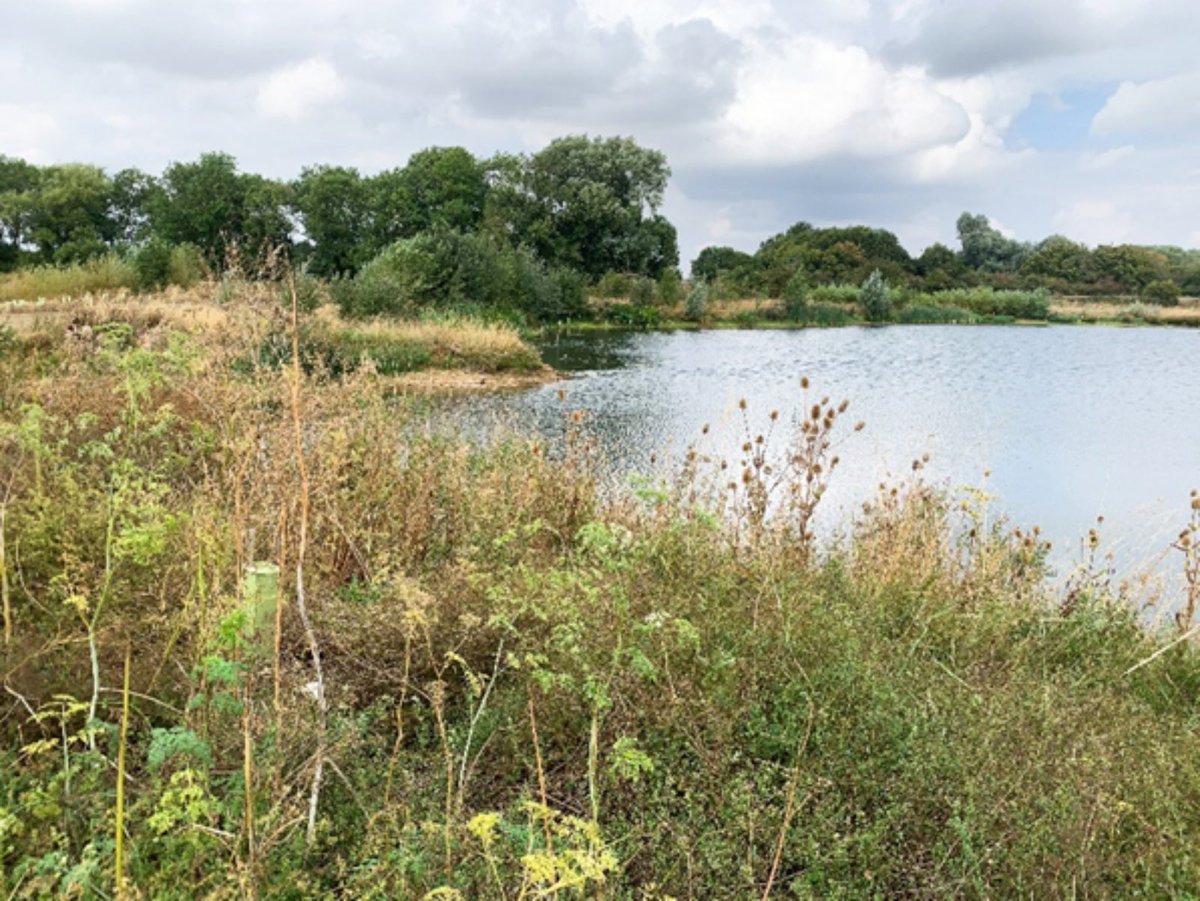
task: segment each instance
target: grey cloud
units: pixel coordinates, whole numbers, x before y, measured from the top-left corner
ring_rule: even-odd
[[[1090,23],[1070,3],[1048,4],[1033,0],[976,0],[970,4],[940,5],[925,18],[916,37],[905,43],[892,43],[885,48],[885,55],[895,62],[924,64],[937,76],[958,76],[971,75],[1057,56],[1081,53],[1093,47],[1100,38]]]

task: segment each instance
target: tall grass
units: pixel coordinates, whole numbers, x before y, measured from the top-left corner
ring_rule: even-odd
[[[54,299],[91,293],[132,290],[138,286],[138,273],[131,263],[113,254],[68,266],[42,266],[26,268],[0,275],[0,302],[15,300],[35,301],[41,299]]]
[[[1184,896],[1200,883],[1200,760],[1194,753],[1200,657],[1175,631],[1152,634],[1101,580],[1081,580],[1068,598],[1045,582],[1045,545],[977,506],[919,481],[889,485],[828,545],[811,537],[840,457],[855,452],[853,416],[839,400],[813,394],[803,424],[747,430],[742,451],[728,459],[708,452],[700,435],[677,484],[607,499],[596,491],[585,421],[578,416],[560,453],[517,437],[480,448],[428,430],[368,366],[335,381],[260,366],[247,377],[229,368],[259,347],[259,335],[231,328],[217,345],[173,333],[153,347],[127,334],[50,356],[44,348],[0,356],[0,468],[11,563],[12,636],[0,655],[0,891],[22,897],[113,894],[115,759],[125,730],[122,863],[129,894],[288,897],[948,897]],[[277,563],[284,599],[274,643],[253,634],[241,587],[248,563]],[[325,766],[310,838],[305,832],[317,759]],[[130,644],[129,691],[118,689]],[[311,623],[299,620],[301,587]]]

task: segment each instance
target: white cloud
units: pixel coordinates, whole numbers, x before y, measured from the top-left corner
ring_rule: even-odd
[[[840,45],[824,39],[806,36],[793,38],[774,46],[761,43],[751,48],[738,82],[737,97],[719,125],[721,132],[716,148],[726,160],[773,164],[804,162],[843,153],[870,158],[909,153],[937,145],[957,142],[968,132],[969,122],[965,110],[917,72],[891,72],[861,47]]]
[[[12,103],[0,102],[0,122],[4,123],[4,137],[0,153],[20,157],[32,162],[43,163],[52,162],[49,145],[59,136],[60,128],[55,118],[44,111]]]
[[[1130,216],[1109,200],[1080,200],[1058,211],[1053,217],[1055,230],[1075,240],[1094,245],[1122,243],[1131,237],[1131,221]]]
[[[1200,74],[1190,73],[1141,83],[1123,82],[1092,120],[1092,133],[1099,135],[1194,128],[1200,124]]]
[[[1084,153],[1081,158],[1082,167],[1089,171],[1097,171],[1110,168],[1131,157],[1135,152],[1135,147],[1131,145],[1122,145],[1104,151]]]
[[[325,58],[315,57],[293,65],[285,67],[270,74],[259,87],[256,100],[256,107],[259,113],[266,117],[293,120],[303,119],[313,110],[341,97],[345,91],[344,82],[333,65]]]

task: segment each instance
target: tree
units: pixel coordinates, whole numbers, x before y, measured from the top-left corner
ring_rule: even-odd
[[[151,209],[151,221],[155,235],[172,244],[190,243],[199,248],[211,265],[219,266],[224,263],[227,248],[232,246],[252,258],[275,246],[288,243],[292,225],[286,214],[288,195],[286,187],[261,176],[240,174],[234,157],[223,153],[205,153],[194,163],[172,163],[161,178],[161,191],[155,193]]]
[[[992,225],[986,216],[963,212],[957,221],[956,226],[962,249],[962,261],[970,268],[985,272],[1016,272],[1029,252],[1029,246],[1006,237]]]
[[[1052,235],[1038,244],[1021,265],[1021,274],[1028,276],[1040,276],[1076,284],[1092,280],[1094,276],[1091,252],[1086,245],[1072,241],[1060,235]]]
[[[573,136],[558,139],[531,157],[502,155],[489,162],[488,229],[534,249],[541,258],[552,264],[579,269],[594,280],[611,270],[655,276],[679,261],[674,227],[658,214],[670,171],[663,153],[639,147],[632,139]]]
[[[1152,282],[1168,279],[1167,258],[1162,254],[1147,248],[1126,244],[1113,246],[1104,245],[1097,247],[1092,255],[1096,273],[1101,277],[1110,279],[1125,291],[1138,292]]]
[[[1161,279],[1149,283],[1141,290],[1141,297],[1145,301],[1163,306],[1174,306],[1178,304],[1180,291],[1175,282],[1168,279]]]
[[[29,218],[32,196],[41,178],[40,170],[35,166],[20,159],[0,155],[0,271],[5,271],[16,266],[21,256],[23,246],[29,239]]]
[[[712,282],[721,274],[728,272],[741,272],[754,268],[754,258],[751,254],[726,246],[712,246],[703,248],[691,264],[691,278]]]
[[[31,194],[27,213],[28,239],[37,246],[39,255],[45,262],[66,263],[81,261],[104,253],[114,236],[111,220],[107,217],[113,184],[100,167],[80,164],[66,164],[43,168],[36,188]]]
[[[702,321],[706,317],[709,297],[709,289],[707,283],[702,280],[695,280],[689,290],[686,302],[685,315],[688,320],[696,322]]]
[[[407,192],[407,208],[404,227],[414,233],[440,227],[468,231],[477,228],[482,217],[487,188],[484,178],[484,166],[462,147],[432,147],[413,154],[400,174],[402,184]]]
[[[356,169],[346,167],[316,166],[305,168],[293,184],[293,204],[300,218],[304,234],[312,245],[309,268],[314,275],[329,277],[355,273],[370,257],[365,243],[370,223],[370,211],[367,185]]]
[[[788,319],[795,321],[806,321],[808,317],[808,289],[803,270],[797,269],[785,286],[783,293],[784,308]]]
[[[113,175],[107,214],[114,243],[130,246],[139,245],[148,239],[151,231],[150,214],[156,193],[160,190],[157,180],[152,176],[135,168],[126,168]]]
[[[888,320],[892,313],[892,304],[888,287],[882,276],[880,270],[876,269],[871,272],[860,288],[859,297],[860,304],[868,321],[873,322],[883,322]]]

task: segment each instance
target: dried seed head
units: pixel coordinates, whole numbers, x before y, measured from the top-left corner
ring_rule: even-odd
[[[807,390],[810,384],[809,380],[806,376],[801,378],[800,385],[802,389]]]
[[[843,399],[839,405],[837,409],[838,413],[844,413],[848,407],[849,403],[848,399]]]
[[[742,398],[743,399],[739,399],[738,405],[740,410],[746,410],[748,405],[746,399]]]
[[[769,415],[769,418],[773,421],[777,420],[779,415],[778,410],[772,410]]]
[[[708,434],[710,427],[707,423],[703,425],[701,430],[702,434]]]
[[[856,432],[861,431],[865,426],[865,421],[860,421],[855,425],[854,430]]]
[[[810,411],[810,415],[813,420],[817,420],[821,418],[821,409],[819,405],[814,405]]]

